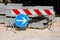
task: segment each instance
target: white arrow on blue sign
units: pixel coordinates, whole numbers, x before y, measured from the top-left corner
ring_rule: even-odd
[[[19,27],[23,28],[24,27],[28,24],[28,17],[27,16],[23,14],[20,14],[16,16],[15,21],[16,26]]]

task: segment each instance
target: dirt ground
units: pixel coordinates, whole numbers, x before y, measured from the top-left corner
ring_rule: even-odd
[[[54,32],[53,32],[49,30],[48,29],[48,28],[42,30],[38,29],[28,29],[24,31],[16,31],[16,34],[14,34],[12,30],[9,28],[7,32],[6,29],[7,28],[3,26],[6,26],[4,24],[0,24],[0,40],[60,40],[60,17],[56,17],[55,20],[55,21],[52,26],[53,28],[54,26]]]

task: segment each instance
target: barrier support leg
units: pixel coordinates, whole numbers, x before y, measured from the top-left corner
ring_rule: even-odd
[[[14,25],[11,27],[13,27],[12,30],[16,35],[16,31]]]
[[[49,25],[48,28],[50,31],[54,33],[54,26],[52,26],[52,21],[51,24],[47,24]]]

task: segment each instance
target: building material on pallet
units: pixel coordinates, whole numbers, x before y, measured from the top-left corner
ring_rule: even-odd
[[[5,5],[4,4],[0,4],[0,23],[5,23],[5,14],[6,16],[5,11]]]
[[[5,21],[6,20],[5,22],[6,26],[11,26],[15,23],[14,22],[15,19],[10,16],[6,16],[6,17]]]
[[[6,18],[5,19],[6,21],[5,21],[6,26],[10,26],[10,25],[14,24],[14,20],[15,18],[18,14],[24,14],[27,15],[29,17],[29,22],[32,20],[33,20],[31,23],[29,23],[28,27],[34,27],[34,28],[44,28],[46,23],[52,22],[55,16],[55,12],[54,12],[54,9],[53,6],[26,6],[24,7],[22,6],[22,4],[12,4],[12,3],[9,3],[6,5],[1,4],[1,7],[0,7],[1,9],[0,9],[1,12],[0,12],[0,14],[5,14],[5,16]],[[2,16],[0,17],[0,20]],[[42,18],[43,20],[41,20]],[[4,9],[3,9],[4,8]],[[3,11],[2,10],[3,10]],[[44,17],[44,18],[43,18]],[[30,18],[31,18],[31,19]],[[36,20],[36,21],[35,21]],[[2,21],[1,21],[2,22]],[[44,27],[43,26],[44,26]]]

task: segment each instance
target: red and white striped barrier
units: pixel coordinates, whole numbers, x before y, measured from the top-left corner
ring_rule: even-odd
[[[53,14],[53,10],[43,9],[45,10],[37,9],[12,9],[12,15],[16,15],[15,16],[19,14],[24,14],[30,16],[28,15],[37,16],[48,15],[48,16]]]

